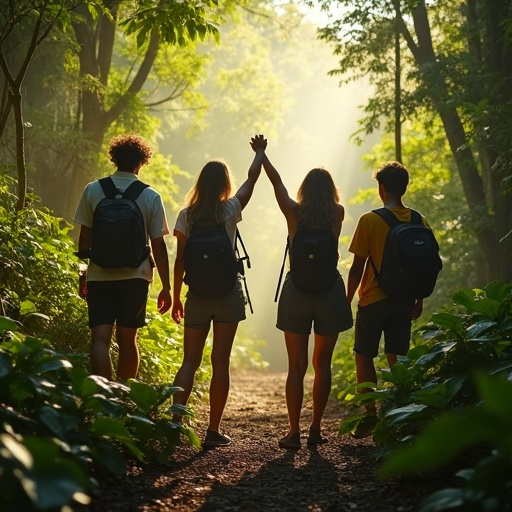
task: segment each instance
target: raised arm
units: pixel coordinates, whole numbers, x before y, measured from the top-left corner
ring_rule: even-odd
[[[263,167],[269,179],[273,186],[276,199],[281,210],[287,219],[290,215],[294,213],[297,203],[290,197],[286,188],[278,172],[272,164],[265,153],[263,159]]]
[[[267,144],[267,142],[263,135],[259,134],[252,138],[250,143],[255,153],[253,161],[249,169],[247,178],[237,191],[235,195],[239,201],[243,210],[251,198],[257,180],[260,176],[264,152]]]

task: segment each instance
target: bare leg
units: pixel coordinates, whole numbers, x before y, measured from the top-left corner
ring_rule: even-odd
[[[102,376],[110,380],[112,379],[112,364],[110,354],[110,349],[113,329],[113,325],[101,325],[91,328],[91,347],[90,351],[91,363],[91,374]]]
[[[219,431],[221,421],[228,396],[230,387],[230,375],[229,371],[230,363],[230,357],[234,338],[239,323],[231,323],[213,322],[213,347],[211,356],[212,368],[212,378],[210,386],[210,416],[208,430]]]
[[[370,382],[375,384],[376,387],[377,383],[377,376],[373,358],[356,353],[355,355],[356,367],[356,375],[357,383]],[[376,414],[376,408],[374,403],[369,403],[365,405],[368,414]],[[368,388],[364,388],[359,390],[359,392],[364,393],[370,392],[372,390]]]
[[[300,416],[302,407],[304,391],[304,377],[306,373],[308,365],[308,343],[309,335],[296,334],[285,331],[285,339],[288,356],[288,374],[286,382],[286,401],[288,412],[290,427],[290,433],[296,433],[300,432]]]
[[[320,430],[321,426],[321,422],[330,393],[331,389],[331,372],[332,356],[337,340],[338,336],[323,336],[315,334],[315,344],[313,354],[313,365],[315,373],[313,388],[313,414],[310,428],[314,430]]]
[[[116,326],[116,339],[119,349],[119,355],[117,365],[117,370],[116,374],[118,379],[126,380],[137,377],[140,361],[139,350],[137,342],[137,336],[138,328],[133,328]]]
[[[184,352],[182,364],[176,375],[174,382],[174,386],[182,387],[183,391],[173,394],[173,404],[186,405],[190,395],[193,385],[195,374],[202,361],[202,356],[207,336],[209,331],[186,327],[184,333]]]

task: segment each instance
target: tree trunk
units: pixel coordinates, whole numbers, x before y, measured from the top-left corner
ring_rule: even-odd
[[[16,161],[17,167],[18,189],[17,209],[20,210],[24,208],[26,200],[27,186],[27,180],[25,160],[24,135],[24,129],[22,111],[22,97],[19,89],[15,91],[11,91],[15,124],[16,144]]]
[[[489,204],[484,191],[484,184],[479,172],[476,160],[471,149],[467,144],[468,140],[460,117],[456,109],[449,106],[449,94],[447,85],[438,73],[432,73],[432,68],[435,68],[437,59],[433,47],[430,27],[425,2],[421,0],[413,12],[413,17],[418,43],[415,47],[409,45],[419,69],[427,69],[423,80],[431,82],[430,90],[437,92],[431,95],[431,99],[441,118],[448,142],[460,176],[466,200],[473,217],[473,228],[481,251],[485,257],[486,266],[481,271],[480,279],[483,283],[495,279],[504,279],[508,277],[504,271],[503,261],[506,255],[505,245],[499,243],[500,237],[495,224],[494,217],[491,213],[493,209]],[[495,198],[489,198],[490,202]]]

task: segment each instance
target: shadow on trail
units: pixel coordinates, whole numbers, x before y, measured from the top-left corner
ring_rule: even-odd
[[[337,506],[341,499],[339,487],[337,481],[337,472],[334,464],[322,456],[321,452],[315,448],[304,448],[299,452],[283,451],[281,456],[261,466],[258,471],[247,474],[235,484],[227,485],[217,482],[213,484],[207,499],[199,510],[203,512],[235,510],[268,511],[283,511],[342,510]]]

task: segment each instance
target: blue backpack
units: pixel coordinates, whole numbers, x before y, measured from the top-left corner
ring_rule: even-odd
[[[439,253],[439,245],[431,229],[424,225],[420,214],[416,211],[411,209],[411,222],[400,222],[388,208],[381,208],[373,211],[387,222],[390,228],[386,238],[381,267],[379,271],[370,256],[370,261],[380,288],[389,298],[404,299],[418,299],[430,296],[434,289],[438,275],[443,266]]]
[[[99,180],[105,196],[99,203],[94,211],[91,237],[90,258],[97,265],[104,268],[122,268],[126,267],[137,268],[150,255],[150,249],[148,245],[144,219],[142,214],[136,202],[137,198],[148,185],[138,180],[134,181],[123,193],[116,187],[110,176]]]

